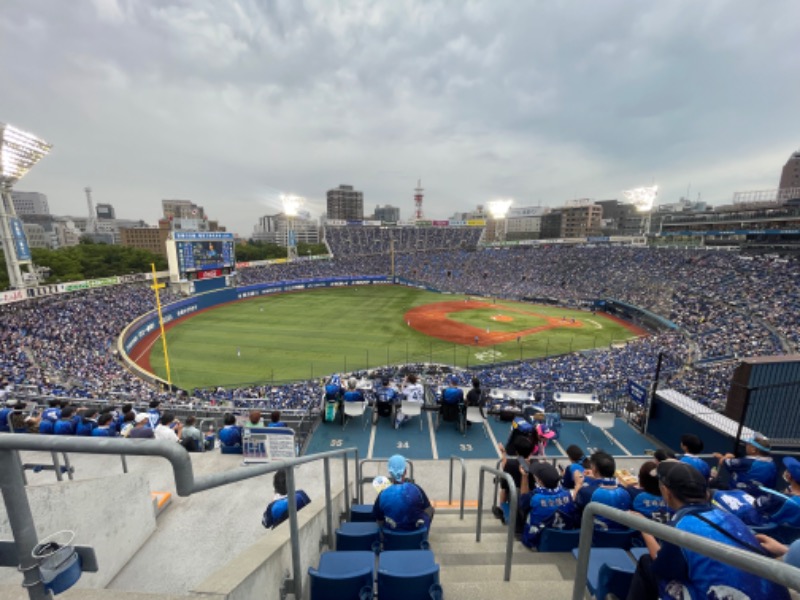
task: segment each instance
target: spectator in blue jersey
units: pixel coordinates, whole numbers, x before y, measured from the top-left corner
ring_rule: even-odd
[[[149,404],[149,410],[147,411],[148,421],[148,426],[153,429],[154,429],[160,424],[161,420],[161,413],[159,409],[160,404],[160,400],[152,400]]]
[[[58,421],[54,425],[54,429],[53,433],[56,435],[74,435],[75,433],[77,424],[76,419],[75,408],[71,406],[67,406],[61,409],[61,415]]]
[[[397,390],[392,386],[389,377],[383,377],[380,384],[375,390],[375,400],[376,404],[375,409],[379,416],[388,416],[392,417],[398,401],[399,397]]]
[[[784,494],[776,491],[771,491],[763,497],[756,501],[756,508],[768,523],[787,524],[794,527],[800,527],[800,461],[792,457],[785,457],[783,461],[784,471],[782,476],[788,487]]]
[[[11,431],[9,425],[9,417],[13,410],[13,406],[16,404],[16,400],[7,400],[4,407],[0,411],[0,433],[10,433]]]
[[[223,421],[224,426],[219,432],[220,447],[227,448],[242,447],[242,435],[241,428],[236,425],[236,419],[234,415],[230,413],[225,413]]]
[[[658,462],[648,461],[641,465],[638,475],[638,486],[627,488],[631,498],[631,510],[659,523],[667,523],[672,516],[672,512],[661,494],[657,473]]]
[[[681,436],[680,443],[681,450],[683,454],[680,459],[680,461],[691,465],[698,469],[703,476],[709,479],[711,475],[711,469],[707,462],[697,456],[704,450],[704,445],[700,437],[694,434],[685,434]]]
[[[273,529],[288,518],[289,514],[289,505],[285,470],[281,470],[276,472],[273,479],[274,495],[272,502],[269,503],[262,517],[262,525],[266,528]],[[311,500],[303,490],[296,490],[295,495],[296,507],[298,511],[310,503]]]
[[[735,598],[743,600],[769,599],[774,600],[788,600],[789,594],[785,588],[762,578],[667,542],[660,543],[652,535],[642,533],[649,553],[640,558],[627,598],[631,600],[642,600],[664,598]],[[697,469],[685,463],[670,460],[658,464],[657,471],[661,492],[667,504],[675,513],[669,524],[681,530],[727,545],[765,555],[756,537],[746,525],[734,515],[708,504],[708,482]]]
[[[402,455],[393,455],[388,462],[388,473],[391,485],[379,493],[375,501],[373,509],[373,516],[380,526],[393,530],[406,531],[413,531],[421,528],[430,529],[434,509],[424,491],[416,484],[405,479],[407,465],[406,460]]]
[[[716,507],[731,513],[738,517],[740,520],[750,527],[765,525],[765,519],[755,506],[755,498],[743,490],[737,489],[730,490],[717,490],[712,493],[712,504]]]
[[[284,427],[288,427],[287,424],[281,421],[281,415],[280,411],[272,411],[270,417],[270,421],[267,425],[268,428]]]
[[[565,489],[569,490],[573,490],[575,486],[574,481],[574,474],[577,472],[584,473],[585,469],[584,464],[585,458],[583,450],[578,445],[571,445],[565,450],[570,460],[570,464],[564,469],[562,484]]]
[[[123,404],[120,410],[117,415],[117,429],[121,435],[127,422],[133,422],[133,418],[136,413],[134,409],[133,404],[127,403]],[[126,421],[126,414],[132,411],[133,417]]]
[[[528,474],[528,464],[533,451],[533,445],[529,439],[524,436],[516,440],[515,456],[508,456],[505,447],[499,442],[498,449],[501,455],[501,469],[512,477],[515,488],[522,489],[522,480],[526,480],[525,485],[529,490],[533,483],[533,476]],[[505,478],[499,478],[500,490],[500,504],[492,509],[494,516],[498,518],[505,524],[509,514],[508,495],[509,485]],[[515,525],[521,530],[522,520],[518,518]]]
[[[133,419],[134,425],[128,432],[127,438],[131,439],[154,439],[154,429],[149,426],[149,419],[147,414],[140,413],[135,415]]]
[[[59,399],[51,399],[48,403],[48,407],[43,411],[39,425],[39,433],[47,435],[53,434],[56,421],[60,418],[61,412],[61,404]]]
[[[80,436],[91,436],[92,432],[97,426],[97,419],[99,412],[93,408],[84,408],[79,411],[80,418],[75,429],[75,435]]]
[[[631,506],[631,498],[629,492],[615,478],[616,466],[614,458],[606,452],[597,451],[590,456],[591,478],[584,473],[577,472],[573,474],[576,486],[574,489],[576,505],[580,513],[592,501],[607,505],[618,509],[628,511]],[[621,525],[603,517],[595,517],[595,527],[599,529],[617,530],[625,528]]]
[[[339,402],[345,391],[341,383],[340,375],[334,373],[328,380],[324,388],[326,402]]]
[[[521,520],[523,523],[521,540],[524,545],[530,548],[537,547],[541,533],[545,528],[562,529],[575,529],[579,523],[576,508],[570,491],[563,488],[558,470],[551,463],[533,462],[520,465],[521,485],[519,503]],[[527,473],[534,477],[535,486],[533,490],[529,489]]]
[[[105,406],[100,410],[100,414],[98,418],[98,423],[100,422],[100,418],[105,414],[109,414],[111,416],[111,420],[109,424],[109,428],[111,432],[111,437],[119,435],[119,428],[117,422],[118,413],[115,406],[111,405],[112,406]]]
[[[454,375],[448,376],[448,386],[442,390],[440,398],[440,411],[442,420],[447,421],[455,421],[459,419],[462,411],[465,400],[463,390],[458,385],[458,378]]]
[[[358,381],[353,377],[350,377],[347,382],[347,388],[342,397],[342,402],[364,402],[365,398],[363,392],[357,388]],[[344,423],[346,417],[342,408],[341,413],[342,423]]]
[[[758,488],[763,487],[774,489],[777,481],[777,468],[770,454],[770,441],[765,437],[758,434],[745,440],[745,457],[737,458],[732,454],[725,454],[715,453],[714,457],[719,459],[719,468],[725,467],[728,471],[730,478],[730,487],[747,491],[757,499],[761,498],[765,494]]]
[[[112,414],[108,412],[105,412],[98,417],[97,423],[97,427],[92,430],[91,435],[93,437],[114,437],[116,433],[112,428],[114,424],[114,418]]]

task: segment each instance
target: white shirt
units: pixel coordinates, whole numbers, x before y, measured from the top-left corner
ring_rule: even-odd
[[[167,425],[159,424],[154,431],[154,438],[158,440],[168,440],[178,442],[178,437],[174,430]]]
[[[403,391],[407,400],[409,401],[421,403],[424,402],[424,387],[419,383],[414,384],[407,384]]]

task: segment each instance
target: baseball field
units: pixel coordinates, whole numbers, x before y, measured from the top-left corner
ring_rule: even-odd
[[[444,295],[402,286],[365,286],[314,290],[253,298],[198,313],[167,327],[167,344],[172,382],[183,388],[254,385],[300,380],[390,364],[429,362],[471,367],[497,362],[545,356],[612,345],[642,334],[636,328],[602,314],[545,306],[453,295]],[[163,377],[167,376],[161,340],[154,342],[139,364]]]

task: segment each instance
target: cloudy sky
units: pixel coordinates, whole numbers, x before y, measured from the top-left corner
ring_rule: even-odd
[[[559,206],[572,197],[621,198],[623,189],[659,183],[661,202],[673,202],[686,193],[714,204],[727,203],[735,190],[777,188],[781,166],[800,145],[800,1],[672,0],[668,2],[519,0],[338,0],[3,0],[0,15],[0,120],[36,133],[55,145],[52,152],[16,188],[47,193],[53,214],[85,214],[84,186],[91,185],[96,202],[112,202],[119,216],[157,222],[162,198],[192,199],[234,232],[249,235],[258,217],[279,211],[279,193],[302,194],[314,216],[324,211],[325,191],[346,182],[365,192],[365,209],[388,203],[400,207],[402,219],[411,217],[416,179],[423,179],[426,218],[444,218],[497,197],[512,197],[517,205]]]

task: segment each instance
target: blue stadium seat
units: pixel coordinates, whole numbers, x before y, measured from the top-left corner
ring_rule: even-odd
[[[636,562],[645,554],[649,554],[649,549],[642,547],[634,547],[629,550],[629,552],[633,557]]]
[[[781,524],[776,528],[771,536],[784,544],[789,545],[796,540],[800,538],[800,528],[791,526],[787,524]]]
[[[396,531],[385,528],[382,529],[382,547],[383,551],[413,550],[428,549],[428,545],[427,541],[428,531],[426,527],[415,531]]]
[[[626,551],[632,547],[633,539],[639,535],[637,531],[632,529],[616,530],[605,530],[595,529],[593,536],[592,545],[593,548],[618,548]]]
[[[591,595],[603,600],[610,592],[618,598],[626,598],[636,565],[626,551],[618,548],[591,548],[587,576],[587,587]],[[572,552],[577,559],[579,549],[575,548]]]
[[[221,454],[243,454],[243,450],[242,446],[221,446],[220,448]]]
[[[384,552],[379,556],[378,565],[377,584],[380,591],[380,600],[428,600],[442,598],[442,590],[439,584],[439,566],[435,561],[433,553],[429,550],[405,551],[391,551]]]
[[[371,552],[326,552],[321,555],[318,569],[310,567],[308,571],[310,578],[310,600],[368,600],[373,598],[375,555]]]
[[[378,524],[374,522],[344,522],[336,532],[336,551],[373,551],[376,545],[380,545],[380,532]]]
[[[580,529],[568,530],[545,528],[540,535],[539,542],[537,549],[540,552],[569,552],[578,547],[580,539]]]
[[[350,516],[349,520],[352,522],[375,522],[375,519],[373,515],[373,504],[352,504],[350,508]]]

